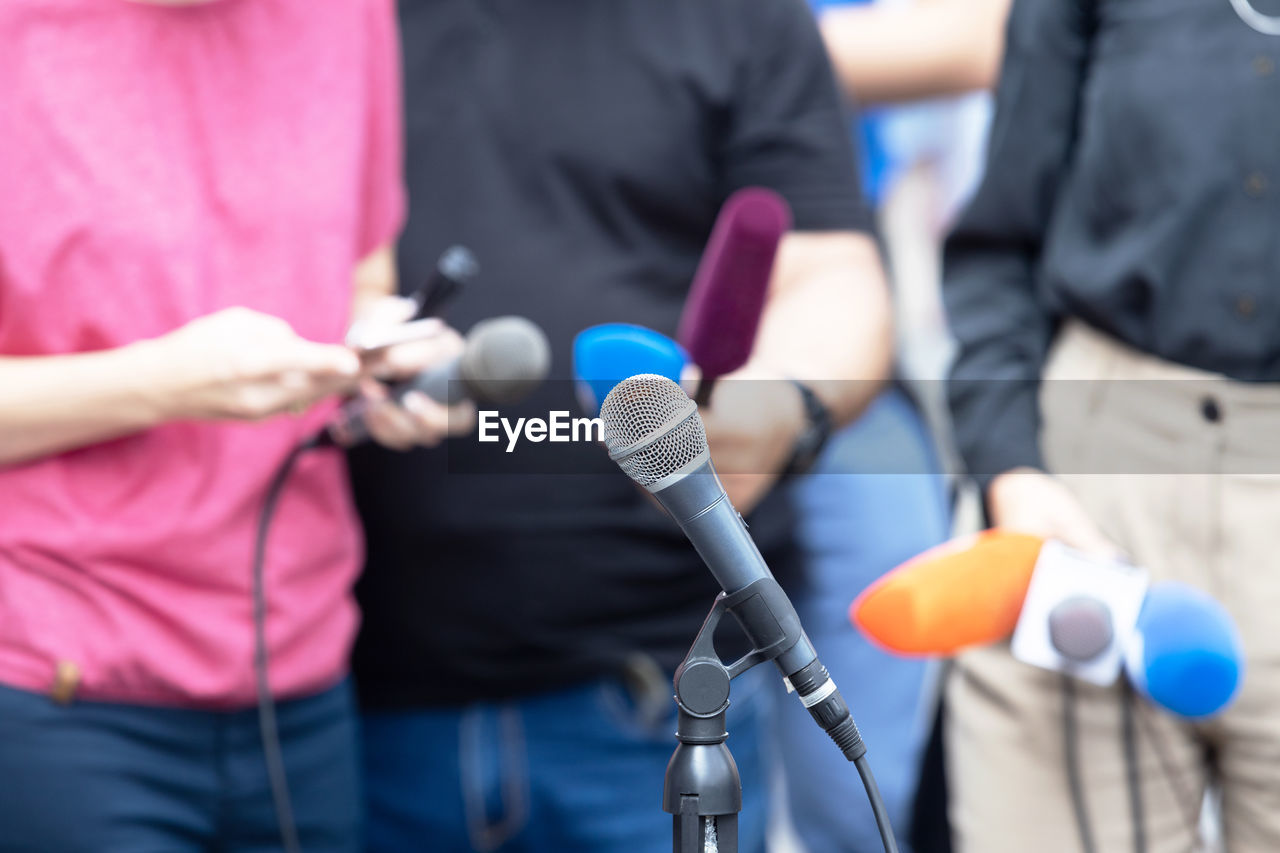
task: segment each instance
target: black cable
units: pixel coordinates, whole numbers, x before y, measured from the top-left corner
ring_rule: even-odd
[[[1200,807],[1194,792],[1188,792],[1182,783],[1182,778],[1172,765],[1167,743],[1159,732],[1155,724],[1144,711],[1145,705],[1137,703],[1135,716],[1140,728],[1140,734],[1146,735],[1161,766],[1162,774],[1172,790],[1192,838],[1198,836],[1200,829]]]
[[[269,484],[260,513],[254,548],[252,579],[254,638],[254,663],[260,735],[283,849],[287,853],[301,853],[284,763],[274,703],[269,684],[269,660],[266,630],[265,552],[272,519],[286,482],[297,460],[318,443],[313,439],[294,447],[277,468]]]
[[[1122,686],[1122,731],[1133,833],[1134,853],[1146,853],[1147,847],[1145,832],[1145,821],[1140,769],[1138,761],[1138,746],[1135,728],[1135,714],[1133,688],[1126,680]]]
[[[1064,747],[1067,776],[1077,826],[1084,853],[1097,853],[1087,812],[1078,750],[1079,746],[1076,715],[1075,684],[1071,676],[1064,674],[1062,678]]]
[[[862,780],[870,804],[872,809],[885,853],[900,853],[895,839],[888,813],[869,763],[865,754],[855,760],[855,764]]]

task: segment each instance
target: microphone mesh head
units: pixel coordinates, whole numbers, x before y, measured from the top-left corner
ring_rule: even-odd
[[[680,386],[668,378],[653,374],[640,374],[622,381],[607,395],[601,410],[605,442],[611,457],[629,477],[644,487],[652,486],[708,453],[708,445],[703,424],[695,404]]]
[[[1109,648],[1115,635],[1110,609],[1100,600],[1087,596],[1074,596],[1061,602],[1052,609],[1049,615],[1049,628],[1051,645],[1064,657],[1072,661],[1082,663],[1095,659]]]
[[[488,403],[509,404],[523,400],[539,386],[549,373],[551,361],[550,347],[545,335],[537,325],[522,317],[506,316],[481,321],[469,333],[460,366],[460,373],[477,400]]]

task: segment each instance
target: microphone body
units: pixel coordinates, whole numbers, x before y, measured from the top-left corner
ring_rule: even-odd
[[[695,467],[678,474],[670,484],[650,492],[681,528],[720,586],[726,593],[733,594],[762,579],[773,580],[773,576],[741,516],[731,503],[709,457]],[[784,651],[775,661],[783,676],[789,679],[817,660],[817,654],[807,636],[803,632],[794,646]],[[760,625],[749,618],[742,625],[752,642],[762,641],[776,627],[771,624]],[[789,600],[785,600],[785,613],[777,614],[779,623],[788,619],[798,623],[799,618]]]
[[[410,379],[390,384],[388,388],[389,397],[399,403],[409,392],[418,391],[438,402],[448,406],[473,398],[461,378],[461,357],[423,372]],[[319,444],[351,447],[362,443],[371,437],[364,417],[371,403],[364,399],[351,399],[341,407],[319,437]]]
[[[411,379],[392,384],[389,388],[390,395],[398,401],[412,391],[420,392],[437,402],[447,405],[454,405],[466,400],[483,399],[485,395],[471,384],[463,373],[462,366],[463,359],[461,355],[446,363],[420,373]]]

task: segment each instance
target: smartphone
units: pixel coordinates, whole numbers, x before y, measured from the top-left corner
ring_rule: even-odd
[[[400,324],[370,326],[357,324],[350,329],[346,337],[346,345],[360,354],[368,354],[395,345],[430,339],[442,333],[446,327],[441,318],[429,317]]]

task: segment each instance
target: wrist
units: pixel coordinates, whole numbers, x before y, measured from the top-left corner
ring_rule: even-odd
[[[985,493],[985,501],[989,514],[994,516],[992,520],[998,523],[1002,508],[1015,505],[1023,500],[1022,493],[1028,484],[1040,483],[1051,480],[1051,476],[1042,470],[1027,466],[1021,466],[1001,472],[991,479]]]
[[[1027,466],[1020,466],[1003,471],[992,478],[988,487],[989,494],[994,495],[997,491],[1006,492],[1031,478],[1050,477],[1046,472],[1038,468]]]
[[[801,425],[793,434],[791,452],[783,471],[784,475],[804,474],[812,469],[825,447],[834,429],[834,422],[830,409],[819,396],[808,384],[793,379],[789,381],[799,398],[803,413]]]
[[[138,415],[141,427],[155,426],[169,421],[198,417],[187,405],[191,374],[167,350],[165,337],[138,341],[113,351],[116,363],[111,366],[116,375],[124,377],[120,391],[127,406]]]

